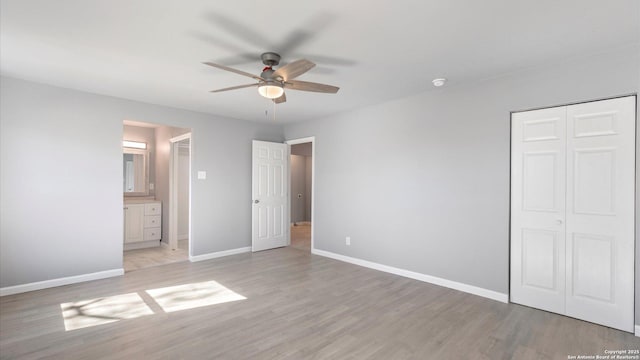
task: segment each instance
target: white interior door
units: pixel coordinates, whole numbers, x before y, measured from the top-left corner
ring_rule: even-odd
[[[635,97],[621,98],[569,106],[567,110],[567,254],[567,315],[628,331],[634,331],[634,213],[635,163]]]
[[[513,114],[512,119],[511,266],[511,301],[632,332],[634,327],[634,275],[635,97],[620,98]]]
[[[288,188],[288,148],[286,144],[257,141],[253,140],[252,190],[252,252],[287,246],[288,222],[288,198],[287,194]]]
[[[566,107],[553,108],[519,113],[514,113],[512,117],[512,166],[511,211],[512,215],[511,234],[511,257],[512,261],[511,286],[511,301],[557,313],[564,313],[565,309],[565,186],[565,129]]]

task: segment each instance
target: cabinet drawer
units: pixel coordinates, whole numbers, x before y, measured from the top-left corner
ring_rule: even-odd
[[[144,219],[144,228],[149,228],[160,227],[161,225],[161,218],[160,214],[155,216],[145,216]]]
[[[145,215],[161,215],[161,203],[157,202],[158,203],[153,203],[145,204]]]
[[[161,228],[157,227],[159,228],[145,228],[144,231],[144,241],[153,240],[160,240],[161,238]]]

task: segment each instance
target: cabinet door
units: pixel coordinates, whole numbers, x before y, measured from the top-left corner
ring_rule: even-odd
[[[157,216],[145,216],[144,219],[144,228],[151,228],[160,227],[161,225],[161,216],[159,215]]]
[[[130,204],[124,206],[125,218],[125,232],[124,243],[128,243],[139,242],[144,240],[144,216],[145,204]]]
[[[161,215],[161,211],[162,207],[160,202],[155,202],[153,203],[145,204],[145,215]]]
[[[145,228],[144,231],[144,239],[145,241],[156,240],[160,240],[161,238],[161,228]]]

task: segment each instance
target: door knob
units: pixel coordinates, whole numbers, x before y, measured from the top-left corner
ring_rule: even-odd
[[[253,201],[255,204],[259,203],[259,200],[257,199]]]
[[[556,223],[557,225],[561,225],[563,222],[563,220],[561,219],[556,219]]]

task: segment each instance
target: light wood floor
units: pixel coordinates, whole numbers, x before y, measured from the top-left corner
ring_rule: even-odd
[[[309,252],[311,251],[311,223],[305,223],[294,226],[292,224],[290,233],[291,237],[291,247]]]
[[[119,277],[8,296],[0,298],[0,358],[109,359],[431,359],[567,359],[567,355],[595,355],[607,350],[640,349],[640,340],[630,334],[585,322],[521,306],[502,303],[441,287],[313,255],[295,248],[289,247],[262,252],[241,254],[197,263],[180,262],[134,271]],[[154,314],[66,332],[60,308],[65,303],[131,293],[139,295]],[[214,281],[246,299],[167,313],[145,290]],[[198,293],[191,296],[177,295],[173,302],[198,300]]]
[[[123,264],[124,269],[126,272],[175,262],[183,261],[187,261],[189,257],[188,244],[188,239],[178,240],[178,249],[173,250],[166,246],[162,246],[150,248],[131,250],[124,251]]]

